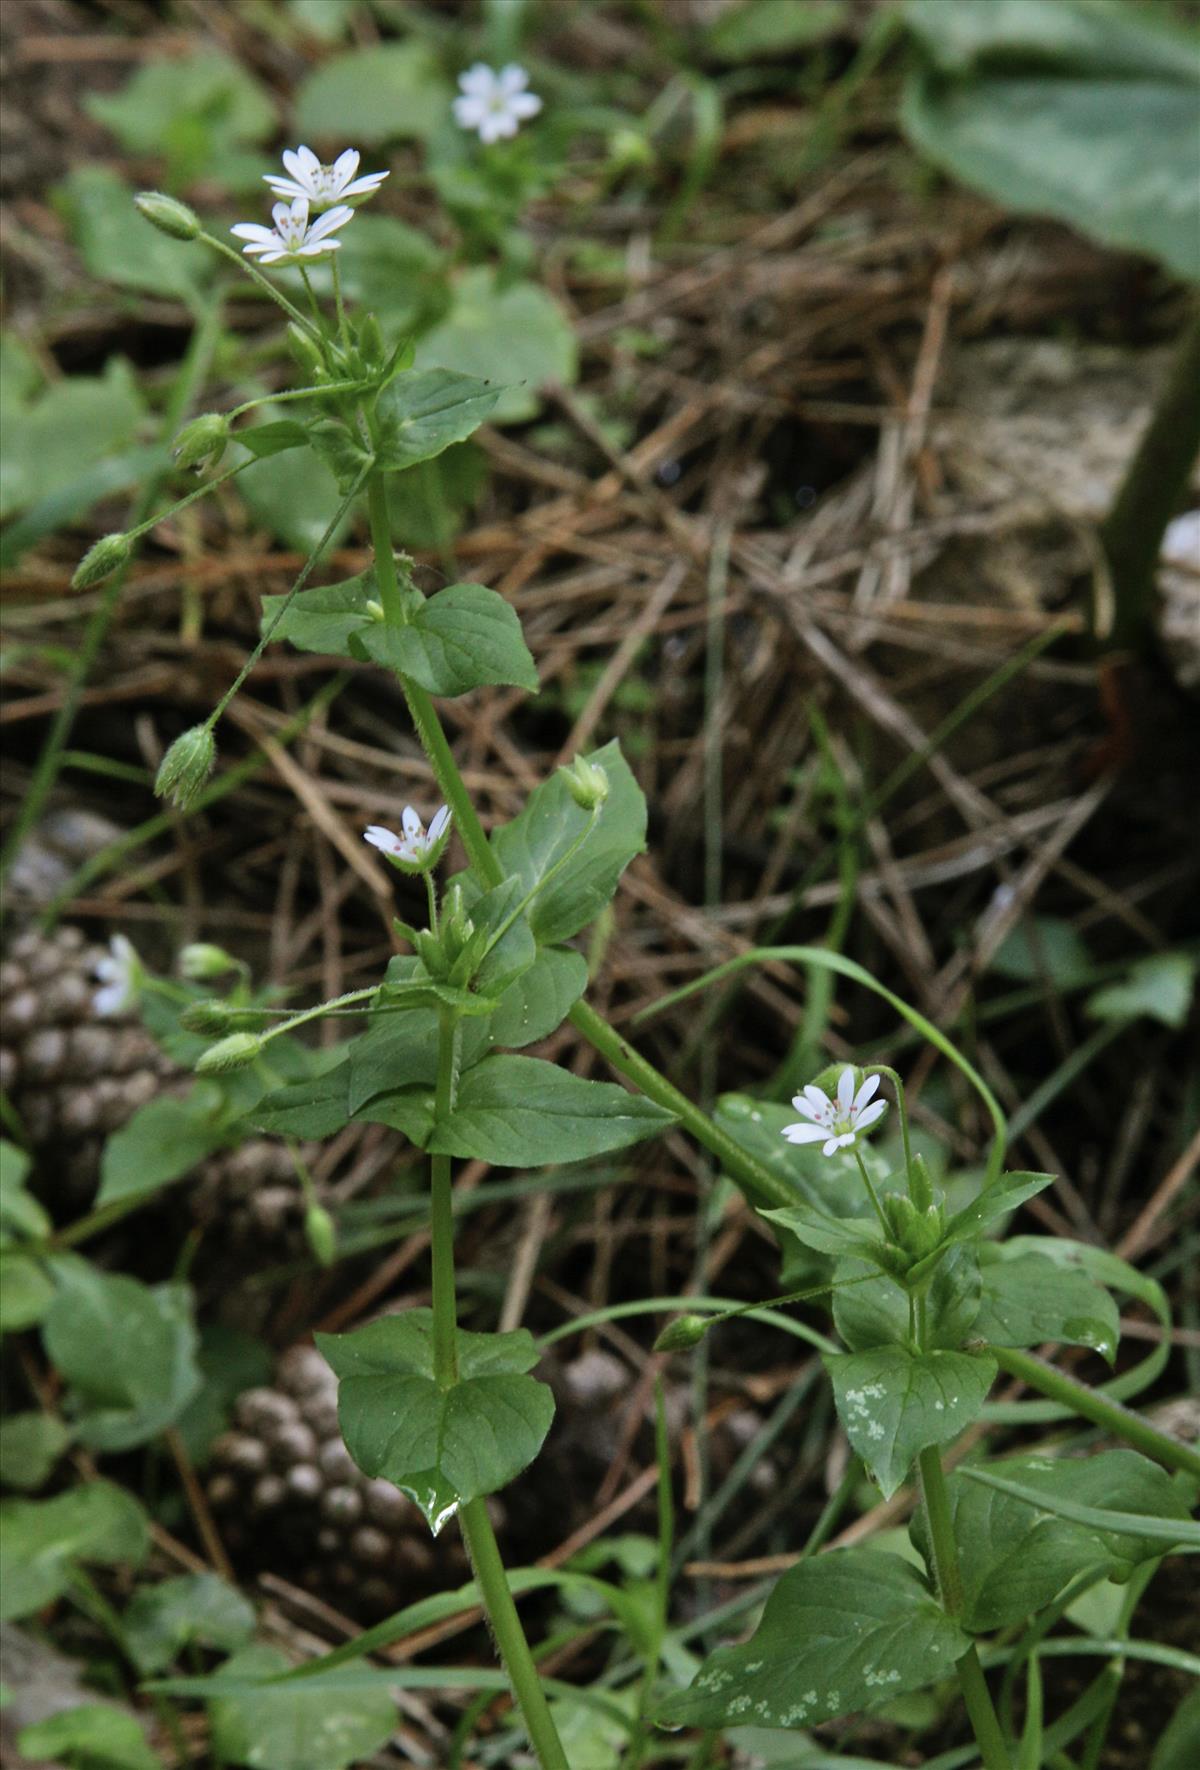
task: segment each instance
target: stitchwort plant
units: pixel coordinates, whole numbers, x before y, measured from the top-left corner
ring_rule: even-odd
[[[1136,1366],[1093,1388],[1030,1350],[1054,1342],[1116,1359],[1119,1323],[1112,1290],[1135,1297],[1168,1322],[1160,1289],[1110,1254],[1058,1238],[995,1236],[1014,1209],[1052,1183],[1049,1174],[1005,1173],[1006,1122],[986,1083],[941,1033],[854,963],[818,947],[780,947],[748,953],[658,1006],[763,961],[832,970],[885,998],[978,1091],[995,1132],[978,1196],[952,1209],[914,1146],[901,1078],[883,1065],[842,1064],[796,1083],[792,1107],[726,1097],[710,1115],[685,1096],[587,1001],[588,963],[572,941],[604,911],[646,835],[646,803],[616,742],[553,772],[510,822],[485,830],[454,757],[437,704],[498,683],[534,692],[538,676],[514,609],[492,588],[459,582],[426,596],[392,543],[388,483],[470,436],[491,413],[501,389],[470,374],[413,365],[410,349],[344,300],[337,269],[342,240],[382,181],[348,148],[328,166],[303,146],[285,155],[272,224],[238,223],[235,250],[178,201],[150,192],[137,201],[148,222],[232,261],[280,307],[302,379],[284,396],[289,416],[249,428],[237,423],[257,402],[191,422],[178,455],[203,477],[175,511],[270,457],[312,450],[337,478],[341,505],[287,595],[264,598],[261,642],[208,718],[176,741],[160,768],[159,790],[186,812],[207,793],[223,712],[271,641],[376,667],[394,678],[438,788],[437,810],[405,807],[399,830],[372,823],[362,836],[399,873],[423,881],[425,924],[394,920],[397,951],[377,981],[333,1000],[286,1011],[254,997],[239,976],[226,996],[204,992],[229,969],[215,949],[191,955],[181,1019],[202,1089],[232,1124],[310,1140],[368,1121],[397,1128],[426,1156],[433,1300],[317,1341],[338,1378],[341,1433],[358,1468],[411,1496],[433,1532],[458,1529],[534,1755],[544,1770],[569,1770],[557,1714],[526,1638],[486,1503],[537,1458],[555,1411],[529,1332],[471,1333],[459,1327],[452,1180],[455,1160],[528,1170],[616,1151],[676,1127],[697,1141],[770,1226],[784,1254],[782,1305],[803,1299],[829,1305],[836,1339],[775,1313],[819,1348],[855,1461],[842,1503],[863,1473],[886,1500],[913,1485],[910,1555],[863,1547],[818,1554],[819,1531],[776,1585],[747,1641],[717,1649],[689,1678],[688,1654],[666,1651],[668,1558],[655,1591],[658,1609],[624,1762],[637,1770],[660,1727],[802,1729],[934,1685],[956,1680],[987,1770],[1043,1762],[1037,1659],[1046,1633],[1084,1589],[1113,1578],[1137,1591],[1164,1552],[1200,1544],[1189,1510],[1200,1476],[1200,1456],[1123,1406],[1163,1369],[1165,1340]],[[1122,1445],[1079,1461],[1052,1441],[1045,1453],[986,1459],[979,1446],[998,1374],[1037,1390],[1042,1400],[991,1417],[1098,1427]],[[464,77],[459,124],[506,138],[537,106],[515,69]],[[339,524],[362,508],[371,538],[372,563],[355,577],[308,587]],[[524,1052],[568,1020],[622,1081],[592,1081]],[[263,1670],[263,1692],[331,1670],[404,1631],[403,1616],[294,1674]],[[126,535],[105,537],[80,565],[79,582],[93,582],[124,562],[163,510]],[[659,1342],[665,1351],[693,1347],[728,1309],[697,1296]],[[355,1018],[356,1032],[309,1067],[296,1031],[324,1017]],[[134,953],[115,947],[102,981],[114,1004],[142,985]],[[1011,1729],[1012,1680],[1025,1671],[1030,1720],[1019,1743]],[[306,271],[327,260],[333,301],[323,306]],[[303,306],[263,272],[296,267]],[[320,1223],[310,1240],[332,1257],[331,1225]],[[659,1502],[669,1550],[670,1486]],[[999,1708],[986,1670],[1003,1670]]]

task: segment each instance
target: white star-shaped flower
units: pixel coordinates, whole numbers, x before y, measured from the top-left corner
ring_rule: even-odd
[[[490,145],[498,140],[515,136],[521,123],[537,114],[542,108],[541,98],[527,90],[529,77],[525,69],[516,64],[509,64],[497,72],[485,63],[476,63],[459,77],[460,96],[453,101],[453,114],[460,128],[477,131],[482,142]]]
[[[404,870],[426,871],[439,859],[450,834],[451,812],[445,804],[434,814],[426,831],[418,813],[409,805],[402,812],[403,835],[399,835],[382,826],[370,826],[364,833],[364,839]]]
[[[247,242],[242,249],[245,255],[259,258],[264,265],[294,262],[317,257],[340,247],[342,241],[329,237],[353,217],[354,210],[345,204],[331,209],[310,224],[308,198],[300,195],[289,204],[277,203],[272,207],[273,229],[254,223],[240,223],[233,226],[230,232]]]
[[[363,200],[374,194],[389,174],[385,171],[356,177],[361,155],[354,149],[345,149],[330,166],[323,164],[309,147],[301,144],[297,149],[283,151],[282,161],[290,177],[264,174],[264,180],[277,196],[289,199],[306,198],[314,213],[320,213],[338,203],[345,203],[352,198]]]
[[[139,994],[143,977],[143,969],[135,949],[125,936],[117,934],[111,938],[109,953],[98,959],[93,968],[94,978],[104,986],[95,992],[92,1005],[95,1013],[101,1016],[110,1016],[123,1013],[133,1005]]]
[[[822,1142],[824,1156],[832,1156],[839,1149],[853,1146],[861,1133],[878,1120],[885,1110],[886,1102],[872,1099],[881,1084],[879,1075],[868,1076],[855,1094],[855,1071],[848,1065],[842,1072],[838,1082],[836,1100],[831,1100],[825,1092],[813,1084],[806,1086],[802,1093],[793,1098],[792,1104],[808,1121],[783,1127],[782,1135],[794,1144]]]

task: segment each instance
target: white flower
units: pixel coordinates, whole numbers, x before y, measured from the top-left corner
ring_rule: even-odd
[[[93,968],[94,977],[104,986],[93,995],[93,1009],[99,1016],[110,1016],[123,1013],[133,1005],[140,991],[143,977],[143,970],[135,949],[125,936],[117,934],[111,938],[109,953],[97,960]]]
[[[783,1128],[782,1135],[795,1145],[822,1141],[824,1156],[830,1156],[843,1147],[853,1146],[860,1134],[883,1114],[886,1104],[883,1100],[871,1101],[880,1084],[879,1075],[869,1075],[854,1094],[855,1071],[848,1065],[842,1072],[838,1082],[836,1101],[830,1099],[820,1088],[811,1083],[791,1103],[810,1122],[793,1124]]]
[[[301,195],[290,204],[278,203],[272,209],[274,229],[251,223],[238,223],[230,231],[248,243],[243,248],[243,254],[259,258],[264,265],[293,262],[302,259],[313,258],[340,247],[342,241],[328,237],[354,216],[353,208],[344,205],[331,209],[309,225],[309,201]]]
[[[438,859],[449,837],[451,814],[448,806],[444,805],[434,815],[426,831],[419,816],[411,806],[406,806],[402,812],[403,835],[398,835],[383,826],[369,826],[363,838],[403,868],[424,871]]]
[[[323,165],[309,147],[302,145],[295,150],[285,150],[282,155],[283,165],[292,176],[264,175],[264,180],[276,195],[285,198],[306,198],[316,214],[352,197],[364,199],[374,194],[388,175],[386,171],[355,177],[360,160],[358,150],[347,149],[330,165]]]
[[[515,137],[521,122],[536,115],[542,108],[542,100],[527,89],[529,77],[525,69],[513,63],[497,72],[484,63],[476,63],[458,78],[461,95],[453,101],[453,114],[460,127],[477,131],[482,142],[489,145],[500,139]]]

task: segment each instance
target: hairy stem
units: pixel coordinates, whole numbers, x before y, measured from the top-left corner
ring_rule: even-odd
[[[459,1507],[459,1523],[498,1650],[542,1770],[570,1770],[509,1587],[484,1498],[477,1497]],[[431,1157],[431,1233],[434,1378],[443,1389],[453,1388],[458,1379],[453,1207],[451,1157],[435,1153]],[[451,1113],[456,1099],[461,1025],[452,1011],[440,1013],[435,1115],[439,1122]]]
[[[1160,1431],[1144,1418],[1029,1353],[1016,1349],[989,1345],[988,1350],[1000,1368],[1081,1417],[1101,1427],[1165,1467],[1200,1478],[1200,1452]]]
[[[929,1447],[920,1453],[918,1461],[920,1480],[940,1597],[946,1613],[956,1620],[962,1618],[963,1592],[947,1488],[937,1447]],[[1011,1770],[1011,1761],[974,1644],[955,1664],[970,1721],[979,1746],[985,1770]]]

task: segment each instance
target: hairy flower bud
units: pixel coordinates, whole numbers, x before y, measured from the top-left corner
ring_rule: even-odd
[[[91,547],[79,564],[71,580],[71,588],[77,590],[85,589],[107,577],[129,559],[132,549],[128,537],[122,532],[114,532],[104,536]]]
[[[192,420],[176,436],[173,451],[176,462],[180,468],[216,466],[225,450],[230,434],[229,420],[223,415],[216,413],[204,413]]]
[[[232,1033],[204,1052],[194,1065],[196,1073],[201,1075],[222,1074],[245,1067],[254,1061],[264,1048],[261,1036],[245,1031]]]
[[[219,999],[209,999],[190,1004],[180,1016],[180,1024],[185,1031],[205,1036],[220,1036],[236,1029],[238,1022],[238,1012]]]
[[[134,205],[142,215],[163,233],[180,240],[195,240],[202,230],[200,219],[190,207],[176,199],[158,191],[143,191],[134,198]]]
[[[168,749],[160,765],[155,783],[155,792],[161,798],[166,798],[182,810],[188,809],[206,783],[215,763],[215,743],[210,726],[198,725],[181,734]]]
[[[561,766],[558,770],[576,804],[588,811],[595,809],[607,799],[610,789],[608,777],[604,769],[581,756],[577,755],[571,764]]]
[[[320,351],[308,333],[293,321],[289,323],[286,331],[287,341],[293,357],[302,371],[315,381],[326,378],[325,364]]]
[[[710,1324],[702,1317],[693,1313],[687,1313],[678,1317],[665,1328],[655,1341],[653,1350],[657,1352],[673,1352],[693,1349],[704,1337]]]
[[[330,1214],[324,1207],[314,1203],[309,1206],[305,1214],[304,1231],[310,1250],[323,1268],[332,1265],[336,1257],[336,1234],[334,1222]]]
[[[179,969],[182,976],[191,981],[202,981],[216,978],[242,968],[240,962],[216,944],[196,942],[184,946],[179,955]]]

